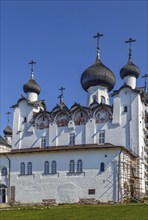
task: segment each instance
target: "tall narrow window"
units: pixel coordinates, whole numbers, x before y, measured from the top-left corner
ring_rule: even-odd
[[[56,161],[52,161],[51,168],[51,172],[52,174],[56,174],[57,172],[57,166]]]
[[[70,173],[74,173],[75,171],[75,164],[74,160],[70,160],[69,167],[69,171]]]
[[[105,98],[104,96],[101,96],[101,103],[105,103],[104,104],[106,103]]]
[[[20,165],[20,173],[21,175],[25,175],[25,163],[23,161]]]
[[[72,146],[73,145],[75,145],[75,133],[70,133],[70,140],[69,144]]]
[[[77,162],[77,172],[83,172],[83,167],[82,160],[80,158]]]
[[[44,166],[44,174],[49,174],[49,162],[47,161],[45,161]]]
[[[30,175],[32,174],[32,163],[30,162],[28,162],[27,167],[27,174]]]
[[[5,167],[3,167],[1,173],[2,176],[7,176],[7,168]]]
[[[24,117],[23,123],[26,123],[27,121],[27,117]]]
[[[46,147],[46,138],[47,137],[43,136],[41,138],[41,146],[42,148]]]
[[[127,106],[124,106],[124,112],[127,112],[128,110]]]
[[[105,142],[105,131],[103,130],[102,129],[99,133],[99,144],[104,144]]]
[[[105,168],[105,164],[102,162],[100,165],[100,171],[103,172],[104,172]]]

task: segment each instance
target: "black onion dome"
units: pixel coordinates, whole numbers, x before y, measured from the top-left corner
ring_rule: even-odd
[[[116,79],[112,71],[102,63],[100,59],[97,59],[95,63],[91,66],[86,69],[83,73],[81,77],[81,84],[84,90],[86,91],[92,86],[101,86],[106,87],[110,92],[113,89],[116,81]]]
[[[137,78],[138,78],[140,73],[140,69],[134,64],[133,64],[132,60],[129,60],[127,64],[120,70],[120,75],[122,79],[127,76],[133,76]]]
[[[12,130],[10,126],[8,124],[7,126],[3,131],[4,134],[7,135],[12,135]]]
[[[30,79],[27,83],[24,84],[23,89],[25,93],[29,92],[33,92],[38,94],[39,95],[41,90],[39,86],[34,79]]]

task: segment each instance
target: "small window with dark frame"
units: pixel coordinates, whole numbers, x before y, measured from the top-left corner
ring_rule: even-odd
[[[124,112],[127,112],[128,110],[127,106],[124,106]]]
[[[99,133],[99,144],[104,144],[105,142],[105,131],[104,130],[100,130]]]
[[[81,159],[80,158],[77,162],[77,171],[78,173],[82,173],[83,171],[83,164]]]
[[[70,173],[74,173],[75,171],[75,164],[74,160],[70,160],[69,167],[69,171]]]
[[[41,146],[42,148],[46,147],[46,136],[42,136],[41,139]]]
[[[32,175],[32,163],[30,162],[28,162],[27,167],[27,173],[28,175]]]
[[[52,174],[56,174],[57,172],[57,165],[56,161],[52,161],[51,166],[51,172]]]
[[[100,165],[100,172],[104,172],[105,168],[105,164],[102,162]]]
[[[21,162],[20,167],[20,175],[25,175],[25,163],[23,162]]]
[[[49,174],[49,162],[47,161],[45,161],[44,166],[44,174]]]
[[[27,117],[24,117],[23,123],[26,123],[27,121]]]
[[[95,195],[95,189],[88,189],[88,194],[91,195]]]

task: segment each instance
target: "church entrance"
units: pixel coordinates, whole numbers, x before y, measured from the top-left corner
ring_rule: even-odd
[[[6,195],[7,187],[3,184],[1,184],[0,187],[0,203],[6,203]]]

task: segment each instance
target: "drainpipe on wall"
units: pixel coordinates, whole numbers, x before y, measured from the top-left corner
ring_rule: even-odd
[[[7,160],[8,158],[9,167],[8,180],[8,193],[7,191],[8,199],[8,203],[10,203],[10,175],[11,165],[11,161],[7,154],[6,155]]]
[[[118,201],[119,203],[120,195],[120,173],[121,163],[121,159],[122,147],[119,154],[118,165]]]

